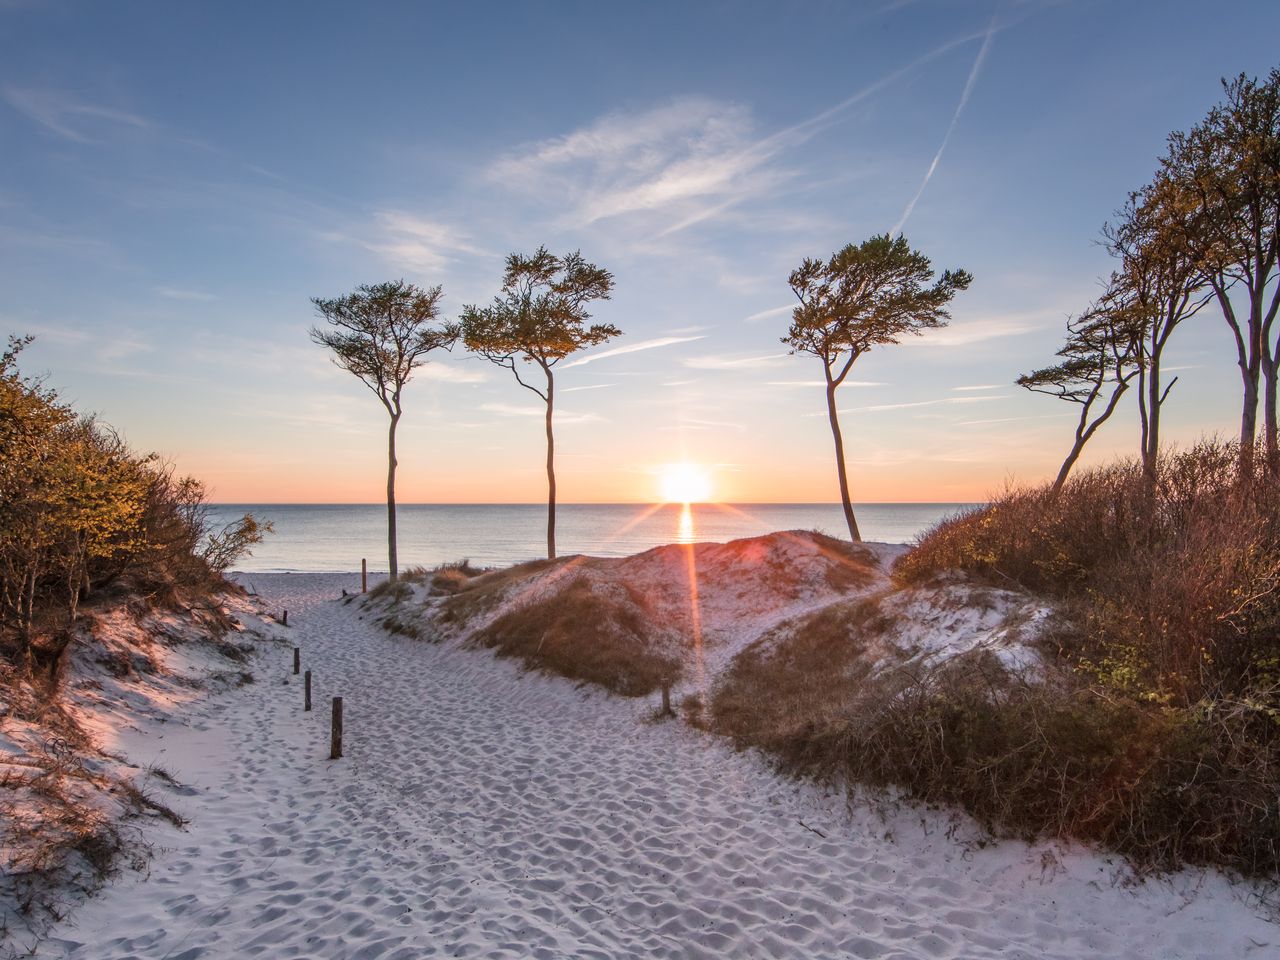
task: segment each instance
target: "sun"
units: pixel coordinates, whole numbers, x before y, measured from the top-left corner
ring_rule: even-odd
[[[685,504],[708,502],[713,494],[710,473],[702,466],[686,462],[665,465],[660,470],[659,475],[661,496],[664,502]]]

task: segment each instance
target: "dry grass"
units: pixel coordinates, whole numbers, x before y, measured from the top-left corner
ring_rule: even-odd
[[[893,624],[883,616],[875,598],[830,605],[795,622],[781,625],[738,655],[714,692],[709,711],[710,726],[741,744],[766,748],[781,757],[823,725],[837,720],[860,688],[868,672],[863,653]]]
[[[1189,706],[1205,698],[1252,696],[1252,687],[1280,664],[1280,486],[1263,476],[1239,477],[1235,445],[1207,443],[1181,454],[1165,456],[1156,486],[1149,485],[1138,464],[1129,461],[1077,474],[1056,497],[1048,487],[1009,491],[987,507],[940,524],[895,566],[896,577],[918,583],[955,570],[1061,599],[1072,615],[1073,629],[1060,632],[1063,654],[1118,691]]]
[[[930,671],[904,669],[869,675],[863,654],[893,630],[873,600],[829,608],[764,640],[741,656],[715,690],[705,721],[741,746],[765,749],[787,771],[836,783],[898,789],[922,802],[960,806],[998,835],[1084,840],[1120,852],[1139,868],[1208,864],[1275,881],[1280,875],[1280,503],[1274,484],[1261,477],[1241,478],[1231,445],[1207,444],[1168,459],[1154,489],[1132,462],[1081,473],[1056,497],[1046,489],[1011,491],[988,507],[941,524],[897,564],[896,576],[911,585],[957,577],[1026,588],[1059,599],[1063,615],[1048,638],[1057,648],[1044,683],[1015,680],[987,653],[968,654]]]
[[[501,615],[471,636],[474,643],[495,649],[501,656],[518,657],[528,668],[543,670],[582,682],[595,683],[623,696],[644,696],[679,676],[680,660],[657,645],[646,627],[643,598],[627,587],[623,597],[606,596],[593,590],[589,584],[579,578],[560,589],[550,598],[537,600]]]
[[[1245,704],[1229,704],[1208,712],[1187,711],[1114,697],[1091,686],[1016,683],[985,653],[962,657],[933,672],[894,671],[869,677],[858,653],[874,642],[881,628],[872,612],[855,607],[819,619],[790,642],[743,656],[714,692],[707,724],[741,746],[765,749],[785,772],[836,784],[894,788],[917,801],[961,807],[997,836],[1083,840],[1123,853],[1138,868],[1176,869],[1187,864],[1221,865],[1251,877],[1274,878],[1280,870],[1280,727]]]
[[[535,560],[496,570],[470,573],[458,566],[442,575],[442,585],[450,584],[456,588],[440,605],[439,619],[445,625],[464,624],[487,611],[494,609],[505,597],[509,588],[520,582],[552,568],[574,562],[577,558],[570,557],[553,560]]]

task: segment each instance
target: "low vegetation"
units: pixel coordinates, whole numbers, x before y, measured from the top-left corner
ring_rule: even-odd
[[[0,358],[0,719],[0,845],[0,938],[19,922],[38,935],[44,922],[58,917],[68,894],[91,891],[113,872],[123,855],[136,866],[147,863],[147,845],[127,823],[136,817],[158,816],[179,825],[182,818],[152,797],[123,759],[103,752],[85,731],[83,712],[91,701],[128,709],[133,687],[163,681],[163,649],[199,639],[226,658],[230,669],[212,675],[209,682],[243,684],[253,679],[243,666],[249,648],[224,636],[233,623],[221,606],[226,592],[236,590],[221,574],[271,528],[248,515],[225,527],[212,524],[200,482],[178,476],[159,458],[136,454],[105,423],[77,414],[41,383],[22,376],[16,362],[26,339],[12,339]],[[172,687],[195,683],[191,677],[169,676]]]
[[[51,675],[71,638],[83,604],[102,597],[144,596],[173,605],[181,591],[198,598],[229,587],[220,575],[271,529],[250,515],[221,528],[211,523],[203,486],[195,479],[176,476],[171,467],[153,455],[137,455],[108,425],[76,413],[42,384],[20,375],[17,356],[28,341],[13,338],[0,359],[0,655],[26,677],[39,670]]]
[[[956,570],[999,584],[1011,584],[1061,601],[1071,627],[1060,634],[1061,654],[1087,676],[1111,689],[1143,701],[1184,707],[1226,699],[1254,702],[1260,712],[1280,710],[1280,703],[1268,699],[1280,673],[1280,486],[1260,466],[1245,474],[1235,444],[1210,442],[1162,458],[1153,481],[1136,461],[1124,461],[1074,476],[1057,495],[1048,487],[1010,491],[987,506],[941,523],[898,563],[895,573],[906,582],[921,582]]]
[[[576,681],[593,683],[624,696],[642,696],[674,681],[680,673],[681,659],[655,644],[644,613],[645,599],[634,589],[623,585],[620,595],[612,596],[597,591],[585,580],[575,580],[549,597],[532,601],[495,618],[470,636],[474,643],[494,649],[501,656],[517,657],[528,667],[544,670]]]
[[[980,648],[930,669],[907,666],[871,672],[865,652],[902,631],[874,599],[826,609],[782,635],[766,638],[740,655],[714,691],[707,722],[742,745],[763,748],[788,771],[831,781],[896,789],[917,800],[962,807],[998,835],[1085,840],[1123,853],[1138,867],[1175,868],[1187,864],[1218,864],[1252,877],[1276,877],[1280,869],[1280,500],[1261,470],[1244,476],[1234,445],[1210,443],[1163,458],[1155,483],[1136,460],[1076,474],[1055,494],[1050,486],[1013,492],[938,526],[896,564],[896,577],[908,589],[966,582],[1025,590],[1057,602],[1053,628],[1042,634],[1044,669],[1034,677],[1012,672]]]

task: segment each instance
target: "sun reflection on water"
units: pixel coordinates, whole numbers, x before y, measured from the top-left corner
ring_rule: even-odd
[[[676,542],[682,544],[694,543],[695,533],[692,506],[686,502],[682,507],[677,523]]]

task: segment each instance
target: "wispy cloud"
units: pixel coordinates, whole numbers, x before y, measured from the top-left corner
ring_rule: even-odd
[[[802,388],[825,387],[825,381],[819,380],[788,380],[786,381],[769,381],[764,385],[776,387],[798,387]],[[888,385],[883,382],[847,380],[842,383],[841,387],[863,388],[870,387],[878,387]]]
[[[1069,419],[1075,415],[1068,413],[1032,416],[1024,416],[958,421],[954,425],[963,426],[988,425],[1048,419]]]
[[[898,234],[910,216],[935,172],[963,111],[969,100],[997,30],[997,18],[993,16],[962,91],[960,99],[946,132],[916,192],[908,203],[899,219],[890,232],[893,236]]]
[[[791,314],[795,308],[794,303],[782,306],[768,309],[750,315],[744,318],[744,322],[749,323],[753,323],[780,316]]]
[[[64,346],[88,351],[94,357],[100,360],[113,362],[142,354],[153,352],[155,347],[151,341],[140,334],[127,332],[103,333],[54,325],[35,325],[29,328],[37,339]],[[118,374],[128,372],[119,370],[100,370],[104,373]]]
[[[785,353],[745,357],[730,357],[719,355],[711,355],[700,357],[687,358],[682,361],[683,365],[691,369],[710,370],[727,370],[770,367],[778,365],[787,361],[790,355]]]
[[[797,177],[797,172],[773,163],[783,153],[801,145],[841,119],[848,111],[929,62],[962,45],[995,33],[994,27],[985,32],[957,37],[911,60],[822,111],[764,136],[753,136],[754,122],[747,107],[702,97],[685,97],[636,113],[611,113],[571,133],[527,145],[497,160],[487,171],[488,180],[567,209],[563,226],[580,227],[623,215],[661,214],[656,236],[663,237],[717,217],[751,198],[774,194],[781,185]]]
[[[680,343],[704,339],[704,335],[693,335],[691,336],[670,336],[650,339],[595,352],[565,363],[562,368],[578,367],[605,358],[617,356],[663,347]]]
[[[569,393],[586,391],[602,389],[616,386],[616,384],[606,383],[599,384],[562,388],[557,392],[562,393]]]
[[[12,107],[50,132],[64,139],[81,143],[90,143],[96,140],[86,131],[103,124],[130,127],[136,129],[147,129],[150,125],[147,120],[130,112],[81,101],[55,91],[6,85],[0,89],[0,96]]]
[[[482,411],[506,416],[523,417],[544,417],[546,408],[540,404],[536,406],[526,406],[494,402],[479,405]],[[557,425],[575,424],[593,422],[604,422],[606,418],[594,413],[557,413],[555,419]]]
[[[948,347],[963,346],[1003,337],[1020,335],[1037,330],[1042,326],[1035,315],[994,317],[951,324],[943,328],[929,331],[918,337],[906,337],[900,344],[905,347]]]
[[[471,384],[485,382],[489,379],[486,373],[477,367],[467,367],[437,362],[429,362],[416,371],[416,375],[424,379],[448,383]]]
[[[159,296],[169,299],[184,301],[211,302],[217,299],[216,295],[202,291],[161,286],[154,289]]]
[[[934,399],[922,401],[881,404],[839,409],[839,413],[854,413],[881,412],[930,407],[942,405],[952,405],[978,403],[1009,398],[1002,395],[1000,396],[963,397],[953,397]],[[826,416],[825,413],[813,413],[808,416]]]
[[[957,386],[950,388],[954,391],[960,392],[973,391],[986,391],[996,389],[1001,389],[1006,384],[986,384],[984,385],[973,385]]]
[[[766,164],[784,145],[751,137],[753,122],[749,110],[742,105],[700,97],[686,97],[636,113],[613,113],[567,135],[534,144],[495,163],[488,172],[491,179],[537,197],[559,196],[562,206],[567,200],[566,226],[579,227],[624,215],[661,214],[657,234],[661,237],[708,219],[749,197],[768,192],[792,175],[789,171],[769,169]]]
[[[394,267],[424,273],[439,271],[457,260],[459,255],[487,255],[487,252],[477,246],[468,235],[449,225],[400,210],[382,210],[374,215],[372,224],[351,236],[341,233],[328,233],[323,236],[331,240],[352,240],[381,257]]]

